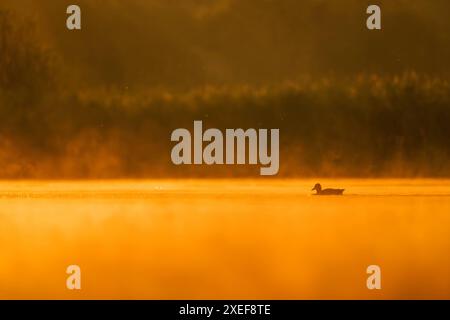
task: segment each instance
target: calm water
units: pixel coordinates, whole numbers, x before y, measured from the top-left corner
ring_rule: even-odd
[[[0,182],[0,298],[138,298],[179,299],[217,298],[276,299],[325,298],[450,298],[450,180],[325,180],[321,179],[322,185],[347,188],[344,197],[318,197],[309,195],[316,180],[178,180],[75,182]],[[82,270],[82,291],[75,292],[65,289],[66,266],[78,264]],[[382,268],[382,290],[374,292],[366,289],[366,267],[373,263]]]

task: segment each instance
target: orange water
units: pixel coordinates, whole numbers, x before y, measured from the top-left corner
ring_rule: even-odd
[[[323,186],[346,187],[346,196],[313,197],[310,190],[317,180],[176,180],[65,182],[0,182],[0,298],[57,298],[210,299],[214,298],[237,299],[268,299],[425,298],[450,298],[450,180],[325,180],[321,179]],[[373,264],[380,265],[382,274],[382,290],[369,291],[366,286],[366,267]],[[80,265],[82,274],[80,291],[66,290],[66,267],[72,264]]]

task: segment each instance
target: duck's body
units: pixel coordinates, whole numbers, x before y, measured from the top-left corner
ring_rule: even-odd
[[[318,182],[311,191],[316,191],[316,195],[343,195],[343,193],[345,189],[331,189],[333,188],[322,189],[321,185]]]

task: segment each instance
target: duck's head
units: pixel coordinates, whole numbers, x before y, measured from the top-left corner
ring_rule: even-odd
[[[320,183],[316,183],[313,189],[312,190],[312,191],[316,190],[316,191],[320,192],[322,188]]]

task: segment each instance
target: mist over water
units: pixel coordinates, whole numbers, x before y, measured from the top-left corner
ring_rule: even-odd
[[[199,180],[82,181],[44,181],[0,182],[0,298],[196,299],[448,299],[450,295],[450,262],[448,253],[450,249],[450,180],[338,180],[320,179],[324,187],[346,187],[345,196],[320,197],[311,195],[311,188],[317,180],[256,180],[248,179],[214,180]],[[65,290],[65,267],[76,262],[83,269],[82,292]],[[366,287],[366,267],[374,263],[382,268],[382,291],[369,291]]]

